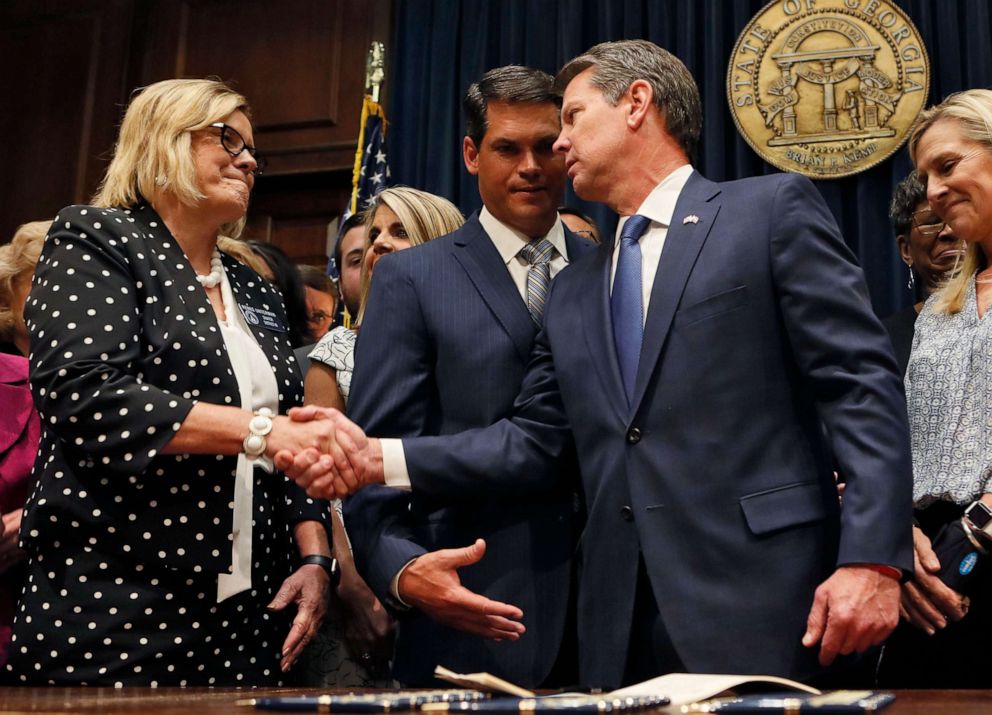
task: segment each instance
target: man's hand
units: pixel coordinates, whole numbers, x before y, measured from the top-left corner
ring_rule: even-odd
[[[321,566],[308,564],[302,566],[286,579],[268,607],[272,611],[280,611],[291,603],[297,603],[297,612],[289,633],[281,649],[282,658],[280,664],[282,672],[288,671],[305,647],[312,639],[323,620],[326,610],[330,581],[329,577]]]
[[[516,640],[526,631],[521,621],[524,613],[516,606],[492,600],[471,591],[462,586],[457,572],[459,568],[477,563],[485,555],[485,541],[478,538],[472,546],[456,549],[443,549],[420,556],[405,568],[399,579],[398,589],[401,599],[443,624],[485,638],[495,640]]]
[[[817,588],[802,642],[808,648],[820,643],[819,664],[829,666],[839,654],[847,655],[854,652],[862,652],[886,639],[898,623],[899,609],[899,584],[896,579],[878,572],[867,566],[852,565],[839,567],[828,579]]]
[[[334,439],[323,453],[315,449],[307,449],[294,453],[285,449],[275,455],[275,464],[312,497],[331,499],[344,497],[371,483],[383,482],[381,451],[378,440],[369,440],[361,429],[337,410],[312,406],[290,409],[288,415],[294,422],[306,422],[314,420],[330,420],[334,427]]]
[[[940,571],[941,565],[931,546],[930,539],[915,525],[913,529],[915,572],[913,580],[902,585],[900,611],[901,616],[915,626],[931,635],[947,625],[947,619],[955,621],[960,620],[967,614],[970,599],[959,594],[941,581],[936,574]]]

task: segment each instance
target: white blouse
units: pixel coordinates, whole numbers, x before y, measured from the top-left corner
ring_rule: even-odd
[[[225,269],[220,284],[226,320],[217,319],[239,388],[242,407],[254,411],[267,406],[274,414],[278,414],[278,385],[270,364],[253,336],[235,299]],[[234,496],[232,553],[233,573],[218,575],[218,602],[251,588],[252,516],[254,468],[259,466],[269,473],[273,473],[273,462],[265,456],[250,461],[244,453],[238,455]]]
[[[992,491],[992,464],[992,315],[978,316],[975,284],[973,279],[968,286],[963,309],[954,315],[933,311],[935,296],[928,299],[916,322],[913,344],[905,379],[906,396],[911,431],[914,483],[914,504],[919,508],[939,499],[966,505],[983,493]]]

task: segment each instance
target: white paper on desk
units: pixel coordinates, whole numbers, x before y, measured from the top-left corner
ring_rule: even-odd
[[[779,689],[796,690],[813,694],[820,694],[819,690],[793,680],[772,676],[728,675],[672,673],[648,680],[610,693],[611,696],[645,696],[650,695],[667,696],[673,705],[682,705],[707,700],[715,696],[743,685],[764,684],[774,685]]]

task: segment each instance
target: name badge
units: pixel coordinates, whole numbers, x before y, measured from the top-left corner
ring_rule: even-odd
[[[247,323],[252,326],[260,326],[269,330],[284,333],[289,331],[288,325],[284,324],[274,312],[260,307],[242,304],[238,303],[239,307]]]

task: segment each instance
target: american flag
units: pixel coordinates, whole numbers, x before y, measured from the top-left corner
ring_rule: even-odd
[[[391,178],[385,138],[387,123],[384,111],[379,103],[375,102],[370,95],[365,95],[363,103],[360,134],[358,140],[352,183],[352,192],[348,205],[340,219],[337,240],[341,241],[341,232],[346,221],[351,215],[368,207],[376,194],[388,185]],[[339,267],[335,265],[333,252],[328,260],[327,273],[336,282],[339,277]]]
[[[361,132],[359,138],[352,183],[353,187],[348,215],[367,208],[376,194],[388,185],[391,176],[388,161],[385,136],[387,127],[387,122],[381,105],[374,101],[371,96],[366,95],[363,104],[361,123]]]

